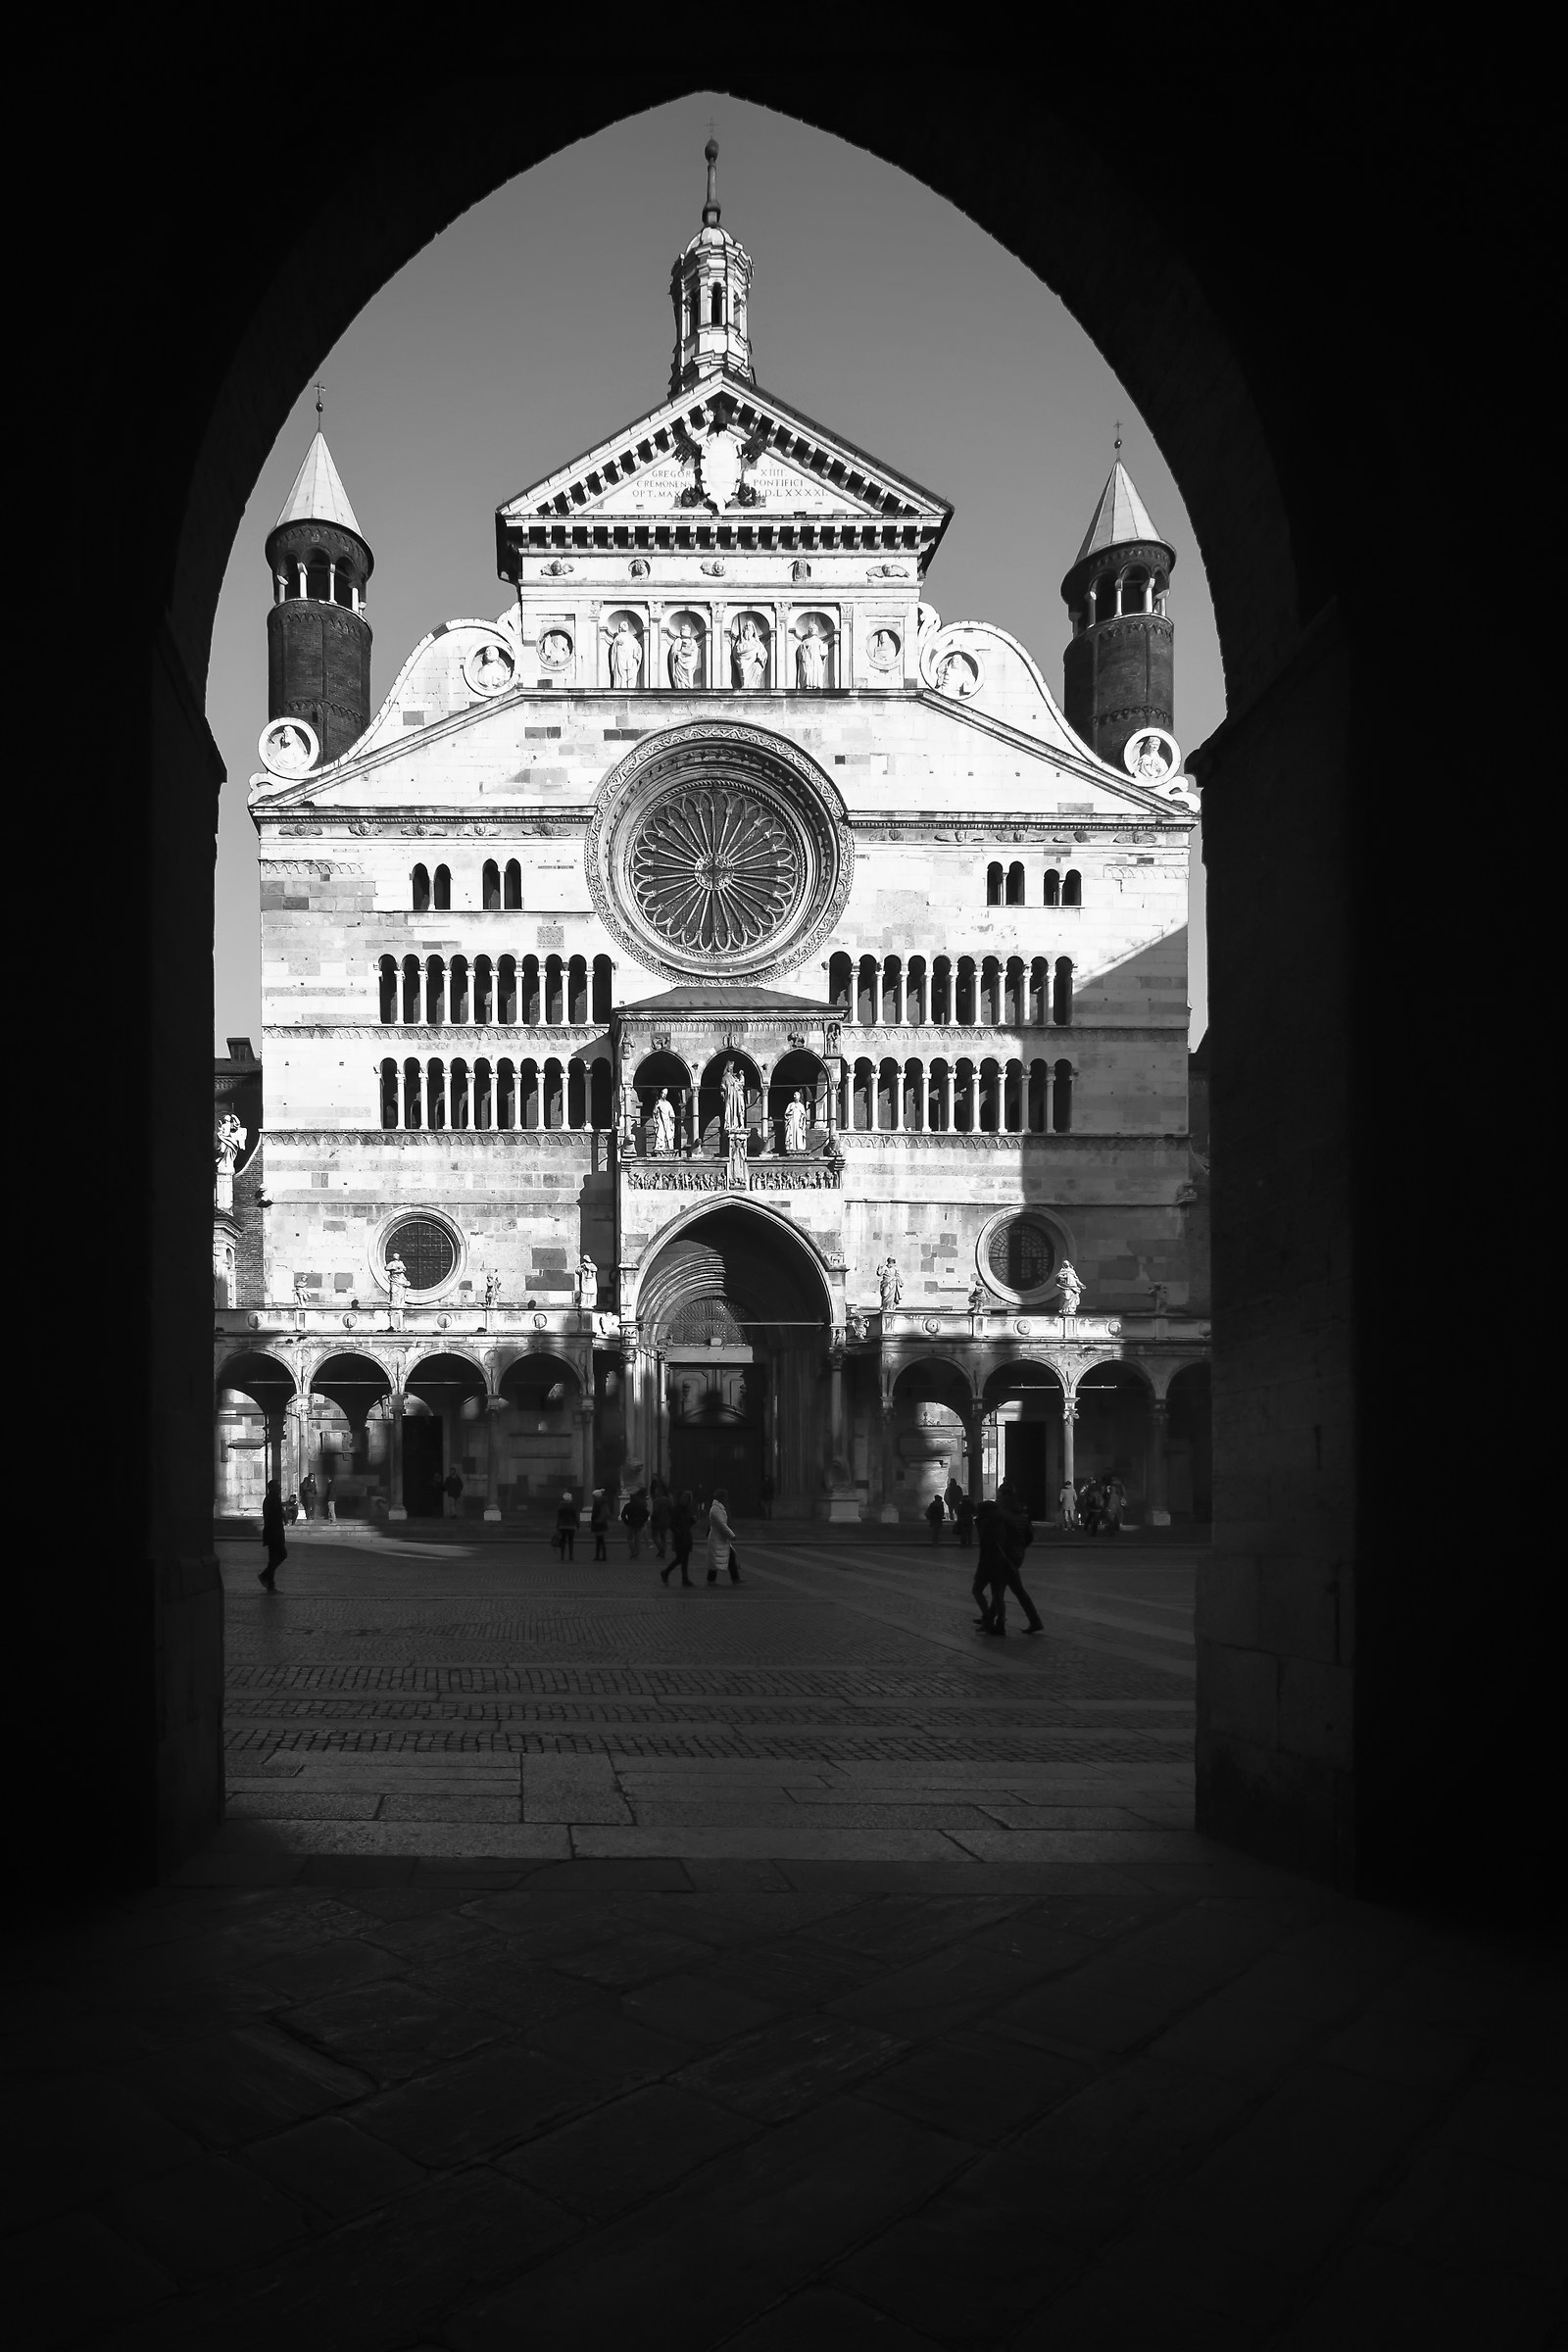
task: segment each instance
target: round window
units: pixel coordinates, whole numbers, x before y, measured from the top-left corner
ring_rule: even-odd
[[[1055,1246],[1049,1230],[1035,1219],[1025,1216],[1016,1216],[1000,1221],[990,1236],[986,1253],[989,1271],[1001,1287],[1022,1296],[1039,1289],[1048,1281],[1056,1261]]]
[[[384,1257],[401,1256],[412,1292],[432,1291],[446,1281],[456,1266],[457,1251],[450,1232],[432,1217],[410,1217],[389,1230],[383,1246]]]

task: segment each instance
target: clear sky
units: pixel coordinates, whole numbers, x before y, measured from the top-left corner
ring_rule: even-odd
[[[1092,342],[1043,283],[943,198],[858,149],[780,116],[716,95],[652,111],[560,154],[470,211],[387,284],[321,363],[327,439],[376,564],[368,605],[373,632],[372,709],[385,697],[413,645],[442,619],[498,614],[510,597],[495,571],[494,508],[655,405],[666,394],[673,329],[667,278],[674,258],[700,223],[710,119],[719,140],[722,220],[753,255],[752,351],[760,384],[953,502],[957,510],[925,589],[944,618],[992,619],[1029,646],[1058,695],[1067,619],[1058,592],[1110,466],[1116,419],[1122,420],[1123,458],[1160,532],[1175,546],[1176,732],[1185,749],[1199,744],[1224,717],[1222,669],[1207,584],[1183,503],[1154,441]],[[316,427],[314,386],[306,385],[260,476],[232,554],[217,614],[207,710],[228,772],[220,820],[215,954],[218,1037],[260,1034],[258,885],[246,794],[267,710],[265,542]],[[1202,871],[1195,840],[1191,1000],[1195,1044],[1206,1025]]]

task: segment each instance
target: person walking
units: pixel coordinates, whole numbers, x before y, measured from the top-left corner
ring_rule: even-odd
[[[955,1476],[951,1476],[944,1491],[943,1498],[949,1517],[956,1521],[958,1519],[961,1504],[966,1497],[962,1489]]]
[[[298,1493],[304,1518],[309,1521],[315,1518],[318,1494],[317,1482],[311,1473],[307,1472],[300,1482]]]
[[[975,1539],[976,1510],[972,1497],[966,1493],[960,1493],[956,1514],[958,1545],[963,1548],[972,1547]]]
[[[690,1588],[693,1582],[687,1570],[693,1542],[696,1515],[691,1491],[686,1489],[671,1505],[670,1530],[671,1558],[661,1572],[661,1582],[666,1584],[674,1568],[679,1567],[682,1586]]]
[[[739,1564],[733,1541],[733,1530],[727,1512],[728,1494],[726,1489],[716,1487],[710,1505],[709,1519],[707,1584],[717,1584],[720,1569],[726,1568],[732,1585],[740,1583]]]
[[[1003,1617],[1007,1563],[1004,1546],[1002,1514],[996,1500],[985,1499],[971,1513],[978,1540],[978,1556],[970,1592],[980,1612],[977,1623],[982,1631],[988,1634],[1005,1633]]]
[[[574,1560],[574,1541],[579,1522],[579,1514],[571,1490],[565,1490],[563,1494],[556,1516],[556,1542],[563,1561]]]
[[[1093,1538],[1097,1531],[1099,1516],[1099,1491],[1093,1478],[1086,1478],[1079,1487],[1077,1503],[1079,1524],[1088,1537]]]
[[[335,1488],[335,1479],[329,1476],[324,1479],[321,1492],[323,1521],[335,1524],[337,1519]]]
[[[442,1483],[442,1489],[445,1499],[444,1516],[455,1519],[460,1516],[461,1499],[464,1490],[464,1480],[455,1465]]]
[[[1025,1550],[1034,1539],[1031,1515],[1006,1479],[998,1490],[997,1506],[1001,1522],[999,1537],[1006,1568],[1001,1583],[993,1586],[992,1632],[1005,1634],[1005,1594],[1010,1590],[1017,1597],[1025,1612],[1029,1635],[1043,1632],[1043,1621],[1021,1580],[1020,1571]]]
[[[1119,1536],[1126,1499],[1126,1489],[1119,1477],[1112,1471],[1102,1483],[1102,1532],[1108,1537]]]
[[[619,1516],[627,1528],[629,1556],[634,1559],[639,1556],[642,1531],[650,1516],[648,1500],[644,1489],[640,1487],[632,1492]]]
[[[657,1556],[663,1562],[666,1556],[673,1504],[669,1490],[662,1480],[656,1478],[652,1483],[650,1496],[650,1534]]]
[[[592,1496],[589,1523],[594,1541],[593,1561],[607,1561],[606,1538],[610,1522],[609,1508],[603,1489],[594,1490]]]
[[[1064,1535],[1077,1527],[1078,1519],[1076,1491],[1071,1481],[1064,1477],[1058,1492],[1057,1502],[1058,1524]]]
[[[939,1544],[942,1530],[946,1516],[945,1497],[934,1494],[924,1513],[930,1532],[930,1541],[933,1545]]]
[[[275,1590],[275,1572],[287,1556],[284,1529],[283,1507],[278,1483],[270,1480],[266,1487],[262,1511],[262,1538],[267,1553],[267,1564],[258,1581],[269,1591]]]

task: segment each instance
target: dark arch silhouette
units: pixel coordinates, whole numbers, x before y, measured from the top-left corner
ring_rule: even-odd
[[[1242,1545],[1237,1574],[1275,1591],[1335,1592],[1327,1659],[1306,1633],[1261,1634],[1256,1613],[1200,1603],[1200,1671],[1216,1698],[1230,1670],[1339,1677],[1344,1744],[1331,1755],[1293,1744],[1286,1711],[1261,1740],[1207,1701],[1200,1749],[1200,1821],[1242,1843],[1353,1885],[1453,1890],[1451,1854],[1531,1886],[1529,1809],[1507,1801],[1531,1709],[1511,1669],[1469,1694],[1462,1743],[1445,1718],[1469,1612],[1457,1513],[1415,1552],[1402,1520],[1413,1491],[1443,1492],[1450,1467],[1421,1385],[1377,1377],[1402,1351],[1411,1263],[1442,1263],[1446,1246],[1407,1102],[1438,1099],[1457,1042],[1409,1034],[1400,975],[1439,962],[1440,826],[1395,834],[1412,712],[1443,707],[1443,630],[1379,595],[1364,537],[1392,438],[1410,479],[1447,479],[1445,453],[1475,439],[1458,379],[1425,366],[1391,305],[1439,316],[1459,198],[1407,172],[1371,97],[1395,87],[1395,61],[1371,44],[1352,84],[1331,48],[1217,55],[1177,28],[1140,34],[1140,66],[1182,129],[1180,171],[1129,172],[1095,71],[1075,69],[1065,35],[1045,97],[1023,75],[956,76],[932,138],[928,81],[758,66],[731,74],[729,88],[858,144],[955,202],[1059,294],[1138,403],[1181,484],[1211,583],[1234,720],[1194,761],[1207,792],[1213,1055],[1216,1543]],[[84,688],[84,721],[114,743],[122,884],[101,950],[135,980],[147,1018],[103,1088],[119,1146],[128,1288],[116,1304],[150,1410],[105,1435],[98,1468],[151,1562],[198,1561],[207,1553],[204,1385],[189,1376],[206,1338],[212,820],[220,763],[201,712],[213,612],[247,497],[297,391],[361,306],[435,233],[508,178],[638,108],[698,92],[681,68],[584,77],[534,109],[528,36],[502,29],[487,44],[481,84],[460,51],[425,62],[417,138],[411,136],[399,56],[371,57],[349,23],[316,29],[317,74],[355,92],[355,170],[303,175],[284,215],[254,162],[289,106],[291,65],[211,39],[187,68],[181,137],[154,153],[139,130],[158,95],[152,62],[74,91],[70,130],[83,203],[107,221],[136,185],[135,268],[112,235],[90,265],[113,271],[61,326],[29,537],[60,608],[78,592],[83,550],[117,588],[117,621]],[[85,1531],[46,1595],[44,1637],[80,1659],[101,1740],[122,1758],[122,1801],[98,1852],[105,1878],[139,1876],[188,1848],[219,1817],[217,1618],[192,1572],[111,1578]],[[46,1860],[92,1799],[88,1765],[64,1761],[25,1825]],[[160,1736],[146,1685],[122,1690],[122,1660],[159,1655],[186,1696]],[[1227,1503],[1228,1446],[1267,1426],[1245,1464],[1276,1517]],[[1456,94],[1421,91],[1426,149],[1464,143]],[[85,1230],[97,1211],[86,1171],[60,1170],[54,1213]],[[71,977],[64,1011],[90,1030],[97,970]]]

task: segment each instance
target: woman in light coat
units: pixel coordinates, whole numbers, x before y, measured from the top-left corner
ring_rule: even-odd
[[[740,1579],[733,1546],[734,1535],[727,1511],[727,1490],[716,1488],[710,1502],[709,1519],[707,1582],[710,1585],[717,1583],[720,1570],[727,1570],[731,1583],[738,1584]]]

